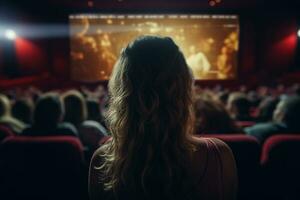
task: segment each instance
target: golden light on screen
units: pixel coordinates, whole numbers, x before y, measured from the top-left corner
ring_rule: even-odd
[[[238,49],[239,43],[239,20],[237,15],[189,15],[185,14],[155,15],[99,15],[80,14],[80,15],[70,15],[71,51],[71,76],[74,80],[87,81],[92,81],[105,80],[109,79],[112,70],[122,48],[139,35],[152,35],[167,36],[172,38],[180,48],[184,55],[189,66],[192,70],[196,79],[207,80],[224,80],[236,78]]]

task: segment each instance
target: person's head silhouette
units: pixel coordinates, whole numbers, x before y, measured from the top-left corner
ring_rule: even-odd
[[[126,187],[130,190],[136,190],[154,194],[160,191],[164,195],[168,195],[165,191],[172,191],[182,178],[188,156],[188,152],[192,147],[191,143],[187,142],[189,133],[192,133],[192,87],[193,79],[184,57],[178,47],[171,38],[166,37],[144,36],[138,38],[131,43],[122,51],[119,59],[114,68],[109,84],[110,103],[108,111],[108,123],[113,139],[111,148],[107,155],[106,164],[110,178],[106,180],[106,185],[107,189],[119,190],[126,181]],[[154,187],[153,182],[157,182]]]

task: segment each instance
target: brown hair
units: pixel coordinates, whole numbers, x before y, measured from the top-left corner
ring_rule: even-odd
[[[188,163],[193,147],[188,138],[193,131],[192,98],[192,77],[183,55],[171,38],[166,37],[144,36],[138,38],[127,46],[122,52],[120,57],[114,68],[109,84],[110,101],[107,118],[110,131],[112,135],[112,141],[103,147],[103,165],[99,167],[103,172],[104,190],[111,190],[118,194],[126,184],[127,192],[138,194],[148,197],[156,193],[166,197],[173,197],[184,190],[183,185],[188,181],[183,181],[186,177]]]
[[[9,116],[10,116],[11,108],[10,99],[9,101],[8,97],[2,94],[0,94],[0,117]]]
[[[197,95],[195,98],[194,106],[195,114],[195,133],[198,134],[219,134],[232,133],[241,133],[242,131],[236,126],[234,121],[230,116],[223,104],[215,98],[204,95]]]
[[[67,122],[69,122],[76,126],[78,126],[84,121],[87,119],[87,108],[86,101],[83,95],[79,92],[75,90],[70,90],[63,94],[62,98],[63,100],[65,111],[65,115],[64,120]]]

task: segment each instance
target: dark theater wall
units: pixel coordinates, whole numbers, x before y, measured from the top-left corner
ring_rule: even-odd
[[[47,72],[49,68],[48,63],[48,59],[50,59],[47,54],[47,46],[44,41],[37,41],[19,37],[14,41],[10,41],[10,45],[2,45],[0,53],[0,77],[16,78],[26,76],[37,75],[44,72]],[[3,74],[7,71],[10,71],[10,68],[15,68],[13,69],[17,72],[13,75]],[[11,59],[15,59],[14,63]]]
[[[253,80],[251,79],[253,78],[248,75],[253,73],[257,72],[256,65],[256,52],[255,54],[257,47],[257,34],[256,27],[251,18],[249,17],[241,17],[240,24],[240,43],[239,64],[239,71],[238,69],[240,81],[241,83],[245,84],[249,81],[247,80]],[[241,77],[245,77],[243,78],[241,80]]]
[[[23,38],[18,38],[15,42],[15,46],[16,56],[20,73],[24,75],[32,75],[41,73],[45,71],[47,71],[48,66],[47,59],[47,52],[45,46],[46,46],[44,41],[40,42],[41,41],[34,41]]]
[[[37,38],[28,36],[29,29],[24,31],[24,27],[29,27],[34,26],[38,23],[40,19],[27,10],[23,10],[22,7],[13,6],[8,3],[0,2],[0,26],[14,30],[18,37],[14,40],[8,40],[1,34],[0,41],[0,79],[2,76],[2,79],[8,78],[12,79],[17,78],[40,74],[48,71],[50,66],[49,67],[48,45],[47,41],[43,38]],[[7,74],[6,71],[11,71],[11,74]]]
[[[69,38],[67,37],[63,38],[60,38],[51,42],[51,50],[50,56],[52,56],[51,61],[52,59],[52,73],[59,77],[63,79],[69,79],[69,71],[70,71],[69,67],[70,67],[69,63],[70,55],[69,50],[70,52],[69,42]]]
[[[277,76],[286,73],[290,72],[293,67],[295,63],[295,59],[298,41],[297,33],[298,27],[297,22],[297,18],[292,16],[288,17],[284,16],[270,16],[262,20],[261,31],[262,29],[261,38],[260,49],[257,56],[259,61],[260,70],[263,71],[268,72],[268,75]]]

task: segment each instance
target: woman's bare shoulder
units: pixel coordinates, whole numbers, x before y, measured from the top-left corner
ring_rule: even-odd
[[[227,149],[231,149],[227,146],[228,145],[221,140],[216,138],[208,138],[196,136],[192,136],[191,138],[191,142],[195,145],[197,146],[195,147],[214,147],[226,150]]]
[[[102,161],[103,161],[103,157],[107,151],[107,149],[110,144],[110,142],[108,142],[104,144],[97,149],[93,154],[90,165],[94,166],[101,165]]]
[[[194,136],[191,138],[191,142],[196,146],[196,150],[195,153],[197,154],[201,154],[203,157],[203,154],[209,155],[218,154],[223,157],[232,156],[232,152],[230,148],[226,143],[219,139],[215,138],[208,138],[196,136]]]
[[[94,153],[91,160],[89,168],[89,195],[91,200],[102,199],[103,195],[104,195],[102,179],[101,178],[103,172],[101,169],[102,166],[104,161],[104,157],[107,150],[108,144],[106,143],[97,149]]]
[[[192,137],[192,142],[196,145],[196,150],[193,155],[193,164],[194,176],[201,177],[201,180],[206,180],[205,184],[201,188],[203,195],[209,199],[219,199],[218,195],[216,196],[211,193],[206,193],[206,188],[222,188],[222,194],[224,200],[230,200],[235,199],[236,192],[237,188],[237,179],[235,161],[234,157],[231,150],[228,145],[219,139],[215,138]],[[220,180],[220,176],[222,181],[215,181]],[[218,193],[216,190],[216,194]]]

